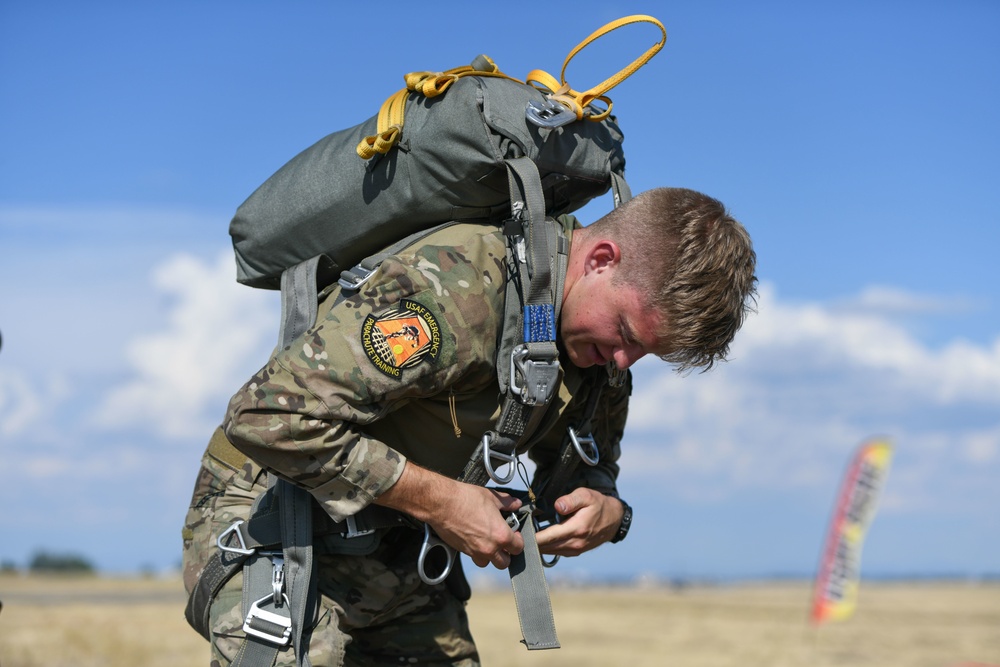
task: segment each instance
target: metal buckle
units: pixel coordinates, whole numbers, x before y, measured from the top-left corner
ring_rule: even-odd
[[[619,370],[613,359],[606,364],[606,368],[609,378],[609,386],[615,388],[623,386],[627,380],[628,370]]]
[[[548,403],[557,385],[559,368],[558,359],[546,360],[528,359],[529,349],[525,344],[515,347],[511,354],[510,389],[520,400],[524,405],[543,405]],[[522,378],[523,386],[517,386],[517,375],[515,371],[519,371]]]
[[[528,102],[525,113],[527,119],[539,127],[556,128],[577,120],[576,114],[564,105],[547,96],[542,102],[532,101]]]
[[[231,553],[235,553],[243,555],[251,555],[255,553],[257,549],[248,549],[242,532],[240,528],[246,521],[239,519],[217,537],[217,545],[220,550]],[[229,546],[224,543],[230,534],[235,534],[239,543],[238,547]]]
[[[516,474],[515,457],[513,453],[509,454],[492,450],[490,445],[491,439],[491,432],[486,432],[482,439],[483,463],[490,478],[496,483],[501,485],[505,485],[511,482]],[[505,476],[501,477],[494,468],[491,461],[494,457],[503,461],[499,467],[510,464],[509,473]]]
[[[571,442],[581,459],[589,466],[594,466],[598,464],[600,457],[599,450],[595,440],[592,435],[588,435],[584,436],[578,435],[574,428],[570,425],[568,432]],[[588,445],[593,454],[591,455],[584,451],[584,445]]]
[[[370,270],[360,264],[354,267],[349,271],[342,272],[338,282],[343,289],[356,291],[370,278],[375,271],[375,269]]]
[[[271,558],[272,566],[272,597],[273,603],[276,607],[281,606],[282,599],[284,595],[284,563],[283,552],[279,551],[267,551],[260,554]]]
[[[449,575],[453,567],[457,553],[456,550],[439,538],[431,529],[429,524],[424,523],[424,539],[419,552],[417,564],[418,574],[422,581],[431,586],[439,584],[445,581]],[[425,570],[426,559],[431,550],[439,547],[445,550],[446,558],[446,565],[442,572],[436,577],[430,577]]]
[[[351,539],[374,533],[376,529],[358,530],[357,523],[355,515],[351,515],[346,518],[347,530],[341,533],[342,536],[347,539]]]
[[[291,636],[291,616],[286,616],[259,608],[261,604],[273,600],[272,595],[267,595],[252,604],[243,626],[244,632],[280,646],[285,646],[289,644]],[[273,624],[274,629],[282,629],[280,635],[268,631],[272,628],[260,629],[253,627],[252,623],[256,618],[268,624]],[[287,608],[289,604],[287,596],[282,595],[281,598]]]

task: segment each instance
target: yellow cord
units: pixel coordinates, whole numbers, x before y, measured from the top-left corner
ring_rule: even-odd
[[[442,95],[455,81],[466,76],[480,76],[504,78],[523,83],[502,73],[489,58],[484,57],[491,69],[479,70],[467,65],[442,72],[433,72],[425,71],[408,73],[404,77],[406,87],[396,92],[384,102],[378,114],[376,134],[364,138],[358,145],[356,151],[360,158],[367,160],[377,154],[387,153],[399,140],[405,120],[405,104],[411,92],[430,98]]]
[[[611,113],[612,102],[605,94],[633,74],[663,48],[667,38],[665,28],[657,19],[646,15],[632,15],[611,22],[594,32],[574,48],[565,59],[559,81],[543,70],[531,70],[524,83],[501,72],[492,60],[485,58],[489,69],[478,70],[471,66],[463,66],[443,72],[415,72],[405,75],[406,86],[388,98],[379,111],[375,135],[365,137],[358,145],[356,151],[361,158],[367,160],[378,154],[385,154],[398,142],[404,125],[406,102],[411,92],[429,98],[441,95],[458,79],[467,76],[499,77],[531,85],[541,90],[547,90],[550,97],[573,111],[577,119],[603,120]],[[565,79],[565,72],[572,59],[587,46],[601,37],[619,28],[636,23],[651,23],[660,29],[662,38],[630,64],[599,84],[581,93],[572,89]],[[596,99],[607,105],[603,111],[587,115],[585,111]]]
[[[455,437],[460,439],[462,432],[458,422],[457,415],[455,398],[454,394],[450,392],[449,395],[449,406]]]

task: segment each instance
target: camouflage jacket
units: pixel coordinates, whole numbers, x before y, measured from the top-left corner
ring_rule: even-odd
[[[365,507],[397,480],[407,460],[453,478],[458,476],[498,415],[500,402],[495,366],[497,342],[504,311],[505,241],[495,226],[460,224],[438,231],[420,243],[386,260],[358,292],[338,301],[336,289],[321,298],[316,325],[279,352],[233,396],[223,428],[232,444],[263,467],[309,490],[334,520],[341,520]],[[580,423],[591,385],[586,379],[605,369],[579,369],[563,359],[561,385],[532,441],[529,456],[536,462],[536,481],[549,475],[568,426]],[[628,387],[604,390],[592,428],[601,448],[601,463],[594,468],[579,466],[574,484],[613,492],[628,395]],[[576,220],[566,215],[563,223],[569,233]]]

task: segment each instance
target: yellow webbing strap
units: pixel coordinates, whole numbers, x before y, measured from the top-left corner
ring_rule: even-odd
[[[648,15],[631,15],[607,24],[590,35],[573,49],[565,60],[558,81],[548,73],[541,70],[533,70],[526,78],[529,83],[549,90],[554,100],[558,101],[575,113],[578,120],[584,118],[584,110],[596,99],[605,103],[608,107],[599,114],[591,114],[588,119],[598,121],[610,115],[612,104],[605,94],[634,73],[660,51],[665,44],[667,37],[666,30],[660,21]],[[573,90],[566,81],[565,76],[568,65],[575,56],[587,46],[601,37],[621,27],[637,23],[651,23],[660,29],[661,39],[633,62],[604,81],[582,93]]]
[[[442,94],[458,79],[467,76],[484,76],[505,78],[523,83],[501,72],[492,60],[485,56],[481,56],[491,69],[477,69],[468,65],[441,72],[413,72],[405,75],[406,87],[396,92],[383,103],[377,118],[377,134],[364,138],[357,146],[357,153],[363,159],[369,159],[378,153],[384,154],[397,142],[404,123],[406,101],[410,93],[414,92],[429,98],[437,97]]]
[[[585,110],[596,98],[608,106],[602,113],[588,115],[589,119],[599,121],[610,115],[612,104],[605,94],[634,73],[654,56],[664,45],[667,38],[665,28],[657,19],[646,15],[632,15],[611,22],[594,32],[571,51],[564,62],[559,81],[543,70],[533,70],[526,78],[527,83],[549,90],[552,97],[574,112],[578,120],[584,118]],[[565,80],[565,72],[571,60],[587,46],[599,38],[621,27],[636,23],[652,23],[660,29],[662,38],[632,63],[598,85],[582,93],[572,90]],[[378,114],[376,134],[364,138],[357,146],[357,155],[366,160],[377,154],[387,153],[399,140],[404,123],[406,102],[411,91],[430,98],[443,94],[456,80],[465,76],[485,76],[500,77],[524,83],[501,72],[492,60],[482,56],[489,69],[476,69],[471,66],[463,66],[443,72],[415,72],[405,75],[406,87],[396,92],[384,102]]]

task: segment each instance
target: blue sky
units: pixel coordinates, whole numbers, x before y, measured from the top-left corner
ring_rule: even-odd
[[[171,567],[179,561],[179,533],[201,452],[230,395],[263,363],[276,335],[276,296],[236,286],[226,225],[239,203],[286,160],[324,135],[371,117],[408,71],[449,69],[486,52],[512,77],[539,67],[557,75],[570,48],[603,23],[628,14],[653,14],[668,28],[668,44],[650,64],[610,94],[626,138],[627,176],[635,192],[666,184],[700,189],[724,201],[755,238],[762,289],[759,308],[734,345],[732,361],[705,375],[678,377],[660,362],[640,363],[623,458],[622,492],[637,509],[631,539],[558,566],[578,576],[748,576],[813,572],[843,470],[853,449],[869,436],[886,435],[896,443],[896,458],[862,561],[866,574],[981,573],[1000,571],[1000,308],[996,249],[1000,243],[1000,6],[993,2],[507,3],[496,16],[441,2],[434,14],[411,3],[380,3],[378,12],[321,2],[87,3],[0,1],[0,467],[0,559],[24,564],[37,548],[83,553],[109,572]],[[657,40],[656,30],[639,25],[600,41],[572,62],[566,78],[579,90],[601,80]],[[605,197],[580,214],[591,220],[611,206]]]

